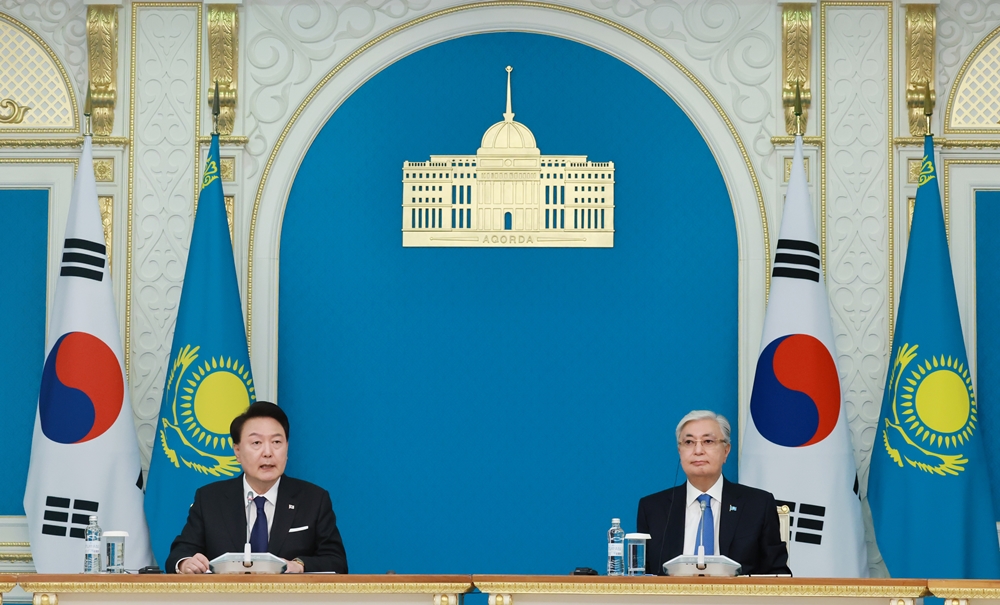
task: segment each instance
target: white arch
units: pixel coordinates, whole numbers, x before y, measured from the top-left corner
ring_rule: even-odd
[[[737,229],[739,260],[739,390],[741,403],[748,398],[765,305],[765,277],[768,264],[762,194],[744,145],[719,105],[685,67],[674,64],[660,48],[630,30],[594,15],[561,6],[478,6],[469,10],[448,9],[435,18],[422,17],[400,28],[347,63],[315,93],[287,129],[283,144],[272,154],[273,162],[256,195],[258,201],[251,230],[251,345],[258,396],[273,399],[277,392],[278,263],[283,215],[294,178],[312,141],[336,110],[359,87],[390,64],[414,52],[447,40],[474,34],[498,32],[524,32],[550,35],[585,44],[609,54],[638,70],[667,93],[690,118],[707,143],[720,168],[731,199]]]

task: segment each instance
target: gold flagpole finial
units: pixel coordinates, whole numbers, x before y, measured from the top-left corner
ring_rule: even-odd
[[[925,86],[923,102],[924,106],[925,126],[925,135],[932,135],[931,128],[931,117],[933,113],[933,104],[931,96],[930,83],[929,81]]]
[[[88,85],[85,99],[84,112],[85,121],[84,128],[84,135],[89,137],[92,133],[91,128],[92,102],[92,96],[90,83]]]
[[[802,108],[801,89],[800,82],[796,80],[795,90],[794,105],[793,109],[795,117],[795,132],[797,136],[803,136],[802,121]]]
[[[218,135],[218,121],[220,113],[219,90],[219,85],[217,80],[215,80],[214,87],[214,94],[212,106],[213,126],[212,134]]]

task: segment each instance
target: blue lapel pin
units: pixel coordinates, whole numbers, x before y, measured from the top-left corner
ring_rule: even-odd
[[[729,510],[729,512],[732,512],[737,511],[737,507],[734,505],[730,505]]]

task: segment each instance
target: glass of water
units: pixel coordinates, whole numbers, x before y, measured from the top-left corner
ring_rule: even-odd
[[[630,533],[626,535],[626,551],[627,573],[631,576],[640,576],[646,573],[645,567],[646,545],[651,536],[644,533]]]

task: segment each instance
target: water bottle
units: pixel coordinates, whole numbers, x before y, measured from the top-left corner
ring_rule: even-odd
[[[620,526],[620,519],[613,518],[611,527],[608,531],[608,555],[607,572],[608,576],[623,576],[625,572],[624,553],[624,545],[625,533]]]
[[[102,572],[101,557],[101,553],[102,531],[98,524],[96,515],[89,516],[89,523],[86,529],[85,540],[85,548],[84,573],[96,574]]]

